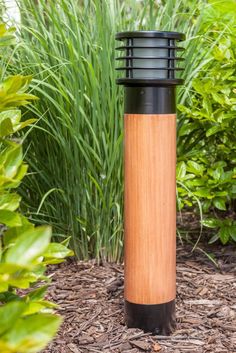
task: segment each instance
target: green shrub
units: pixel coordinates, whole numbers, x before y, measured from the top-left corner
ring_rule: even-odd
[[[207,7],[204,13],[204,18],[200,30],[203,34],[202,50],[207,53],[207,61],[191,84],[190,96],[184,105],[179,105],[179,109],[182,114],[180,117],[178,149],[179,161],[177,169],[178,180],[181,184],[178,190],[180,208],[185,204],[191,205],[194,200],[190,200],[192,195],[200,200],[204,213],[209,213],[213,208],[230,213],[234,211],[234,201],[236,197],[236,140],[235,136],[236,126],[236,28],[235,1],[221,1],[221,4],[214,2]],[[236,237],[235,227],[230,218],[226,222],[228,228],[232,222],[232,230],[226,233],[222,231],[211,239],[215,240],[219,238],[223,244]],[[211,51],[207,52],[209,44],[214,44]],[[216,220],[216,224],[220,224],[221,220]]]
[[[49,279],[44,273],[48,263],[60,263],[64,257],[73,254],[62,244],[50,243],[51,235],[51,227],[47,226],[36,227],[24,216],[18,211],[20,206],[21,198],[16,191],[27,171],[28,166],[23,162],[22,139],[17,135],[18,131],[33,123],[35,119],[29,119],[22,122],[20,107],[37,98],[26,92],[32,77],[16,75],[7,78],[0,82],[0,214],[0,349],[1,353],[31,353],[38,352],[43,349],[56,332],[62,319],[53,313],[54,304],[44,299],[47,288],[45,284]],[[0,25],[0,46],[13,44],[12,30],[7,30],[4,25]]]

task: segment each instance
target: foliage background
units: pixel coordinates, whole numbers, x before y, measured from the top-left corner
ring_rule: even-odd
[[[0,92],[0,352],[5,353],[34,353],[42,350],[55,334],[61,322],[61,318],[53,313],[53,309],[57,306],[46,300],[45,296],[49,279],[45,274],[47,264],[61,262],[65,256],[74,254],[64,244],[50,243],[52,230],[50,226],[42,226],[36,227],[20,211],[21,197],[16,191],[27,172],[28,167],[23,160],[23,150],[22,145],[23,139],[22,130],[34,123],[36,119],[21,120],[22,117],[20,107],[24,106],[37,98],[27,92],[32,77],[23,75],[6,76],[6,66],[13,49],[9,47],[15,44],[14,28],[7,28],[4,24],[0,24],[0,47],[1,67]]]
[[[159,1],[148,0],[138,1],[99,0],[84,1],[60,0],[56,2],[41,0],[34,2],[27,0],[19,0],[22,22],[21,33],[24,41],[18,49],[17,66],[25,74],[33,74],[32,91],[41,98],[30,110],[39,118],[37,128],[29,135],[27,157],[32,175],[25,182],[22,189],[25,204],[34,220],[54,224],[57,239],[67,233],[72,235],[72,245],[79,257],[93,257],[117,260],[122,257],[123,231],[123,171],[122,154],[123,132],[123,89],[115,85],[115,32],[123,30],[160,29],[184,32],[187,38],[185,42],[185,85],[178,90],[179,111],[178,120],[178,195],[177,199],[179,209],[190,207],[200,213],[204,225],[213,226],[212,220],[218,219],[214,225],[219,231],[213,241],[219,237],[223,243],[235,239],[235,224],[233,220],[235,209],[235,113],[235,1],[202,1],[197,2],[177,0]],[[222,217],[227,219],[227,224],[220,223]]]

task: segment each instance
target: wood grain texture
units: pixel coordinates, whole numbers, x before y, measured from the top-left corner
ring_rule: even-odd
[[[143,304],[159,304],[169,302],[175,298],[176,290],[176,118],[175,114],[156,115],[126,114],[124,118],[125,134],[125,250],[125,299],[132,303]]]

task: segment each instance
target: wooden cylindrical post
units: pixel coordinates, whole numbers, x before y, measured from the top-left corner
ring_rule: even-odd
[[[175,32],[125,32],[117,34],[117,39],[125,41],[126,56],[122,57],[126,62],[126,78],[121,78],[117,80],[119,84],[125,84],[124,148],[125,176],[125,271],[124,275],[125,281],[125,316],[128,327],[136,327],[159,334],[170,334],[175,326],[176,265],[176,178],[175,174],[176,164],[176,119],[175,86],[181,83],[181,79],[176,79],[173,74],[175,68],[173,64],[177,58],[174,53],[175,44],[174,40],[183,39],[183,35]],[[135,49],[146,49],[156,50],[155,56],[145,56],[145,50],[141,56],[135,55]],[[153,79],[150,74],[152,69],[161,70],[160,77],[156,72]],[[142,58],[142,65],[138,66],[133,63]],[[150,64],[145,64],[145,58],[153,60]],[[148,47],[145,47],[145,38],[148,38]],[[158,56],[158,49],[162,50],[162,56]],[[162,40],[160,45],[156,40],[160,38]],[[145,70],[149,72],[145,79]],[[139,78],[138,70],[142,70]],[[156,41],[150,43],[150,38]],[[166,54],[166,58],[162,57]]]
[[[176,125],[176,114],[150,115],[138,115],[126,114],[124,118],[125,134],[125,297],[128,314],[127,319],[131,321],[129,310],[134,303],[133,310],[137,309],[136,305],[150,305],[153,312],[157,310],[159,316],[161,309],[163,312],[163,320],[166,320],[165,311],[171,309],[172,316],[175,296],[176,219],[175,177],[176,141],[175,137]],[[135,320],[142,320],[141,315]],[[173,326],[173,316],[171,320]]]

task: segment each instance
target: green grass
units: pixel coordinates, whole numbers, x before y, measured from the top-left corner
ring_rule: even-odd
[[[29,145],[27,152],[27,158],[30,165],[31,174],[23,186],[24,201],[29,207],[32,219],[53,223],[56,236],[71,235],[74,249],[79,258],[97,257],[115,261],[121,259],[123,248],[123,123],[123,89],[115,84],[116,75],[115,68],[115,33],[122,30],[153,29],[182,31],[187,34],[186,68],[184,76],[187,80],[186,87],[178,91],[182,103],[187,99],[191,88],[189,83],[197,70],[201,69],[199,63],[204,54],[196,51],[200,45],[198,35],[198,25],[201,21],[200,11],[204,2],[196,2],[181,0],[164,1],[158,5],[156,1],[136,1],[100,0],[78,1],[73,0],[45,1],[20,0],[23,26],[20,34],[24,41],[18,50],[18,70],[26,74],[34,75],[32,90],[41,99],[31,109],[31,114],[39,118],[37,125],[28,137]]]

